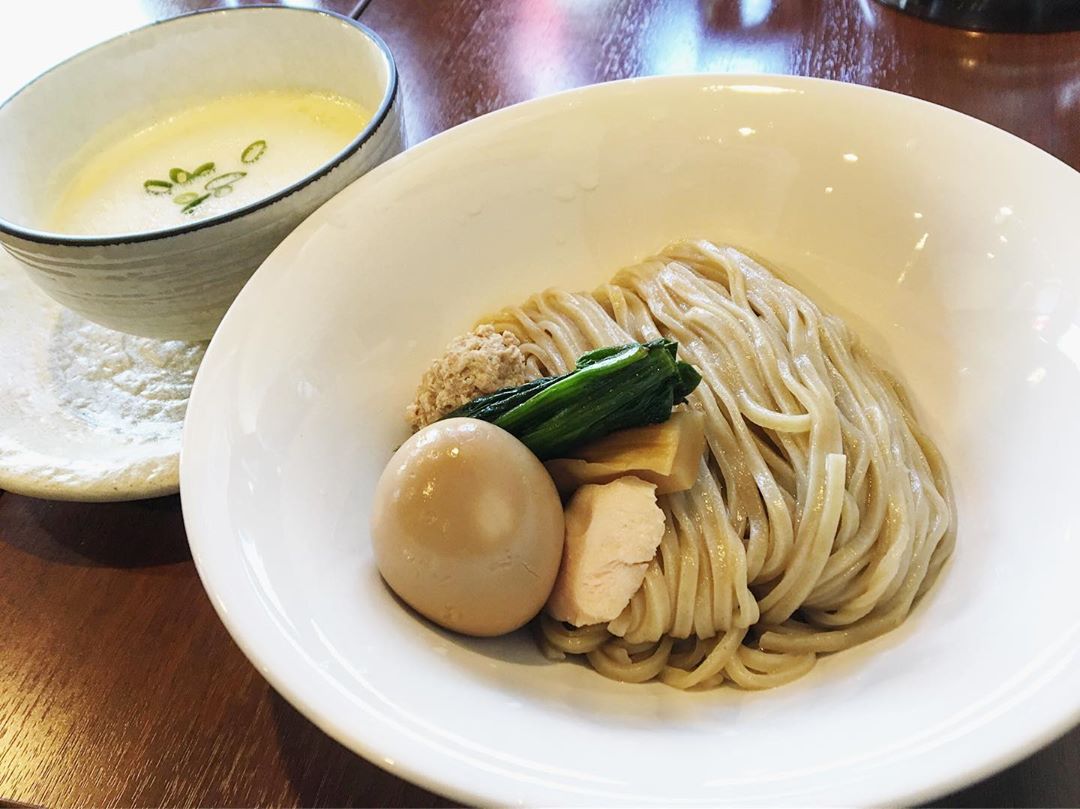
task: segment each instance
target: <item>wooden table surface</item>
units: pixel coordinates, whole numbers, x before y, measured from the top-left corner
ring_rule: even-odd
[[[5,493],[0,498],[0,798],[48,806],[442,806],[448,802],[385,773],[331,741],[272,691],[225,633],[199,583],[187,548],[178,498],[110,505],[53,504]],[[373,0],[362,18],[388,41],[400,64],[409,137],[413,143],[470,118],[521,100],[588,83],[639,75],[701,71],[795,73],[873,85],[928,99],[990,121],[1080,168],[1080,34],[1029,36],[982,35],[928,25],[865,0]],[[19,43],[28,62],[65,55],[48,49],[89,45],[78,36],[96,36],[216,3],[173,0],[97,3],[70,0],[46,5],[37,17],[18,19],[18,10],[0,10],[0,42]],[[937,802],[949,806],[1080,806],[1080,728],[1005,772]],[[348,14],[355,0],[315,3]],[[14,65],[10,47],[0,57],[0,70]]]

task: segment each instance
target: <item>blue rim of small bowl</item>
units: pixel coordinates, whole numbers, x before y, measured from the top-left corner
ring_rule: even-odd
[[[356,137],[330,160],[295,182],[272,194],[236,209],[228,211],[185,225],[133,233],[86,236],[58,234],[19,226],[0,215],[0,232],[33,243],[63,246],[107,246],[147,242],[187,234],[236,220],[256,211],[274,204],[327,175],[353,155],[375,135],[385,121],[397,98],[399,87],[398,70],[391,51],[385,41],[369,27],[348,16],[320,9],[273,5],[252,5],[226,8],[204,9],[152,22],[110,38],[83,50],[52,66],[23,85],[0,105],[0,112],[17,97],[51,73],[73,61],[125,38],[137,35],[144,31],[196,16],[274,10],[280,12],[316,14],[345,22],[365,35],[385,56],[389,70],[389,79],[380,105],[373,116]]]

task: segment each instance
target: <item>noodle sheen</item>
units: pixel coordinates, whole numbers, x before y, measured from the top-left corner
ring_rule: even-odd
[[[701,371],[703,382],[689,399],[705,416],[708,449],[693,489],[659,497],[667,531],[640,587],[620,616],[606,625],[571,628],[542,615],[537,625],[541,646],[548,656],[583,655],[600,674],[631,683],[657,679],[676,688],[713,687],[726,682],[745,689],[780,686],[810,671],[818,654],[844,650],[897,627],[930,585],[954,546],[955,526],[950,490],[941,456],[913,418],[905,392],[875,364],[845,324],[740,251],[700,240],[671,244],[662,254],[621,272],[590,296],[551,289],[485,320],[518,336],[531,370],[546,375],[568,372],[579,355],[598,347],[664,337],[679,341],[681,357]]]

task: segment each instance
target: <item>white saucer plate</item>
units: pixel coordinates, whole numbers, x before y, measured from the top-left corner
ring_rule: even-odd
[[[124,335],[93,324],[53,301],[33,284],[15,259],[0,249],[0,375],[4,377],[0,393],[0,489],[41,498],[86,501],[110,501],[149,498],[178,492],[178,462],[184,411],[204,344],[190,344]]]

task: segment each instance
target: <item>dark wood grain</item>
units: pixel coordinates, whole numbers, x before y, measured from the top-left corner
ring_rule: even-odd
[[[0,496],[0,798],[48,806],[444,806],[448,802],[386,774],[337,745],[285,703],[241,655],[213,613],[189,557],[177,498],[110,506],[49,503],[6,494]],[[485,112],[542,94],[597,81],[665,72],[754,71],[811,75],[884,87],[961,109],[1030,140],[1074,166],[1080,166],[1080,35],[998,36],[935,27],[864,0],[627,0],[589,3],[572,0],[373,0],[363,19],[387,39],[401,64],[408,132],[413,143]],[[997,776],[936,803],[947,806],[1080,806],[1080,729],[1062,739]],[[211,0],[144,0],[128,24],[219,4]],[[355,0],[340,0],[322,5],[347,14]],[[26,30],[28,48],[49,29]]]

